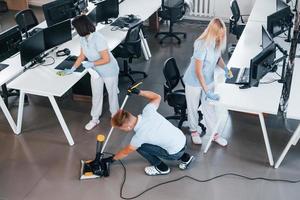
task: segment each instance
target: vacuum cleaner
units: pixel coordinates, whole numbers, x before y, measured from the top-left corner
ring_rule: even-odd
[[[80,180],[91,179],[93,179],[103,177],[108,177],[110,173],[110,166],[111,162],[107,161],[104,157],[104,150],[114,129],[112,126],[107,137],[107,139],[104,138],[106,137],[102,134],[97,135],[96,140],[97,138],[96,149],[96,155],[94,160],[85,160],[87,161],[81,160]],[[120,108],[121,109],[123,109],[127,101],[132,90],[138,87],[142,84],[142,82],[138,82],[140,83],[135,84],[128,88],[126,97],[125,98]]]

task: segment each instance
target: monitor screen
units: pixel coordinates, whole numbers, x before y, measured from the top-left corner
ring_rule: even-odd
[[[23,41],[20,46],[21,63],[22,65],[23,66],[32,61],[45,51],[44,36],[44,35],[43,31],[40,31]]]
[[[76,8],[78,13],[76,14],[79,14],[85,11],[86,11],[86,10],[88,6],[88,0],[74,0],[74,4]]]
[[[15,26],[10,29],[4,32],[0,33],[0,62],[7,59],[18,52],[19,50],[19,46],[22,41],[22,36],[20,30],[21,29],[17,26]]]
[[[102,1],[96,4],[96,22],[104,22],[108,23],[108,20],[111,18],[117,18],[119,14],[119,4],[118,0],[104,0],[106,1]]]
[[[277,11],[282,9],[288,6],[286,3],[281,0],[276,0],[276,9]]]
[[[74,17],[76,16],[76,7],[74,4],[73,0],[57,0],[43,5],[43,10],[46,21],[48,26],[49,26]]]
[[[276,46],[274,42],[273,41],[270,45],[265,48],[258,54],[253,58],[251,59],[250,64],[250,85],[253,86],[258,86],[260,79],[262,79],[266,74],[272,70],[272,64],[276,57]]]
[[[119,14],[119,1],[117,0],[108,0],[104,1],[106,2],[106,17],[111,18],[117,18]]]
[[[273,38],[283,33],[289,29],[292,25],[293,24],[292,19],[293,21],[293,15],[291,11],[289,6],[287,6],[282,9],[272,14],[267,17],[267,29],[270,34]]]
[[[91,21],[95,26],[97,22],[96,21],[96,8],[93,9],[93,10],[89,12],[87,16]]]
[[[263,49],[267,47],[271,44],[273,43],[273,39],[272,38],[264,26],[262,26],[262,47]]]
[[[71,25],[71,21],[69,18],[68,20],[58,23],[43,30],[44,33],[45,47],[46,50],[61,44],[68,41],[72,39]]]

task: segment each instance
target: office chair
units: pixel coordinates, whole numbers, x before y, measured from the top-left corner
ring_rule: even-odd
[[[141,71],[136,71],[132,70],[128,64],[128,62],[131,63],[133,58],[139,58],[141,55],[141,42],[140,35],[139,35],[142,28],[142,23],[140,23],[130,28],[128,31],[125,39],[123,43],[122,43],[118,46],[112,51],[113,55],[117,58],[119,57],[124,59],[123,63],[124,69],[123,71],[120,71],[120,76],[124,76],[128,77],[131,81],[133,83],[135,83],[135,79],[131,76],[135,74],[139,74],[143,75],[143,79],[144,78],[148,77],[146,73]]]
[[[37,28],[33,30],[29,33],[28,31],[39,24],[39,23],[34,13],[31,9],[26,9],[19,12],[15,15],[15,20],[18,26],[19,26],[22,33],[26,33],[26,37],[28,38],[29,36],[34,34],[35,33],[41,29]]]
[[[165,75],[166,82],[164,85],[164,101],[167,101],[168,105],[174,108],[175,115],[169,116],[165,118],[168,120],[179,120],[178,127],[180,129],[181,129],[183,122],[187,120],[187,112],[186,114],[187,105],[185,96],[185,92],[184,88],[185,86],[177,66],[175,59],[172,57],[165,61],[163,71],[164,77]],[[198,123],[202,130],[202,136],[204,135],[206,131],[206,127],[200,122],[203,118],[201,111],[199,111],[199,123]],[[180,81],[183,88],[184,89],[179,89],[175,90],[175,89],[178,85]],[[199,102],[199,106],[200,104],[202,102]]]
[[[248,15],[242,15],[240,14],[240,10],[238,4],[236,0],[231,0],[230,4],[230,8],[232,13],[232,15],[229,20],[230,21],[229,28],[229,32],[235,35],[236,35],[237,39],[239,39],[246,25],[244,20],[243,17],[244,16],[250,16]]]
[[[155,35],[156,39],[159,35],[163,35],[165,36],[160,39],[160,44],[163,44],[163,41],[167,38],[172,37],[170,38],[175,38],[178,42],[179,45],[181,43],[181,39],[177,36],[179,35],[183,35],[184,38],[186,38],[186,33],[182,32],[173,32],[173,25],[183,17],[185,13],[184,0],[179,1],[177,4],[170,7],[166,5],[165,4],[164,0],[163,0],[161,9],[158,13],[159,17],[161,17],[163,21],[168,20],[166,21],[170,21],[169,30],[168,32],[159,32]]]
[[[8,11],[8,7],[6,2],[2,0],[0,0],[0,13],[4,13]]]

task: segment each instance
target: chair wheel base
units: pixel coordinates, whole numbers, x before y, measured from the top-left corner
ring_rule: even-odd
[[[183,35],[183,38],[186,39],[186,33],[180,32],[160,32],[156,34],[155,37],[156,39],[159,35],[163,35],[165,36],[161,38],[159,42],[161,44],[163,44],[163,41],[167,38],[174,38],[176,39],[178,44],[181,44],[181,39],[177,36],[179,35]]]

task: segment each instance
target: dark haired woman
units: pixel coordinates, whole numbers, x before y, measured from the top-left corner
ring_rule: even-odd
[[[103,35],[96,31],[94,26],[86,15],[82,15],[74,18],[72,24],[76,30],[80,37],[81,52],[76,61],[73,67],[66,73],[71,73],[75,71],[78,66],[82,63],[83,67],[85,67],[91,75],[92,100],[92,104],[91,113],[92,119],[86,124],[85,129],[90,130],[100,123],[99,118],[102,114],[103,96],[103,91],[104,83],[108,93],[109,104],[111,116],[112,116],[117,112],[119,108],[118,95],[119,92],[118,87],[118,81],[119,67],[117,62],[110,51],[109,51],[107,43]],[[89,61],[85,61],[86,58]]]

